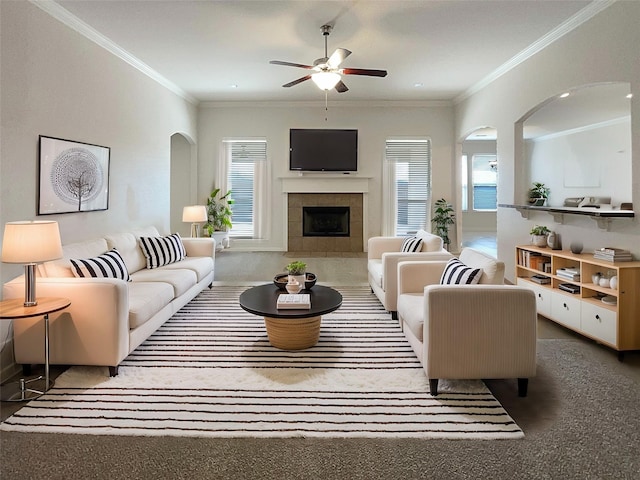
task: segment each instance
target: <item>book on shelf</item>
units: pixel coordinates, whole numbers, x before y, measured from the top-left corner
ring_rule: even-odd
[[[580,287],[572,284],[563,283],[558,285],[558,289],[574,294],[576,294],[580,292]]]
[[[310,294],[280,294],[277,300],[277,309],[311,309]]]
[[[633,259],[632,255],[629,250],[611,247],[603,247],[594,251],[594,258],[611,262],[632,261]]]
[[[564,268],[558,268],[556,271],[556,275],[564,279],[575,281],[580,281],[580,273],[579,269],[571,267]]]
[[[541,275],[534,275],[529,279],[532,281],[539,284],[550,284],[552,280],[548,277]]]

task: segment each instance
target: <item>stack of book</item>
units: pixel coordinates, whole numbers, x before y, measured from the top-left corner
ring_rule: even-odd
[[[530,280],[539,284],[550,284],[552,280],[548,277],[541,275],[533,275],[530,279]]]
[[[310,298],[310,294],[279,294],[277,301],[277,309],[310,309],[311,305]]]
[[[567,267],[563,268],[556,269],[556,275],[561,278],[573,281],[580,281],[580,272],[579,268],[575,267]]]
[[[629,250],[622,249],[618,248],[608,247],[605,247],[595,250],[594,254],[594,258],[607,261],[613,262],[632,261],[633,258]]]

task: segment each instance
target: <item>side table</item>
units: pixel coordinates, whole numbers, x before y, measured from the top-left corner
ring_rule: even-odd
[[[49,375],[49,314],[67,308],[71,303],[69,299],[53,297],[42,297],[37,299],[37,305],[26,307],[23,299],[11,299],[0,302],[0,319],[4,319],[13,320],[38,316],[43,316],[45,329],[45,365],[44,386],[43,391],[27,388],[27,384],[34,381],[43,379],[42,376],[30,380],[20,379],[20,390],[6,398],[1,399],[4,401],[23,401],[38,398],[49,390],[53,384]]]

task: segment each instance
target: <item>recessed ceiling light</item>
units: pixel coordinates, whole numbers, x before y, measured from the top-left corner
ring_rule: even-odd
[[[412,85],[416,88],[420,88],[424,86],[424,84],[419,82],[417,82]]]
[[[629,99],[633,98],[633,95],[634,94],[630,93],[626,95],[626,98]]]
[[[232,84],[231,83],[230,88],[234,89],[238,88],[238,85],[236,84]]]
[[[569,96],[570,96],[570,92],[564,92],[566,93],[562,93],[560,96],[560,98],[565,98]]]

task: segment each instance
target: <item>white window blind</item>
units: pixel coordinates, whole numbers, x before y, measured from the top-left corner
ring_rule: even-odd
[[[231,197],[234,202],[232,206],[233,213],[232,218],[233,227],[230,232],[230,237],[243,238],[261,238],[261,228],[260,228],[264,205],[264,187],[266,167],[266,141],[246,140],[225,140],[224,144],[228,167],[227,176],[227,188],[232,191]]]
[[[405,235],[421,229],[428,229],[431,193],[431,174],[430,141],[426,139],[387,139],[386,144],[386,152],[385,157],[388,167],[390,181],[387,185],[391,191],[389,197],[392,203],[390,213],[394,226],[394,235]]]

